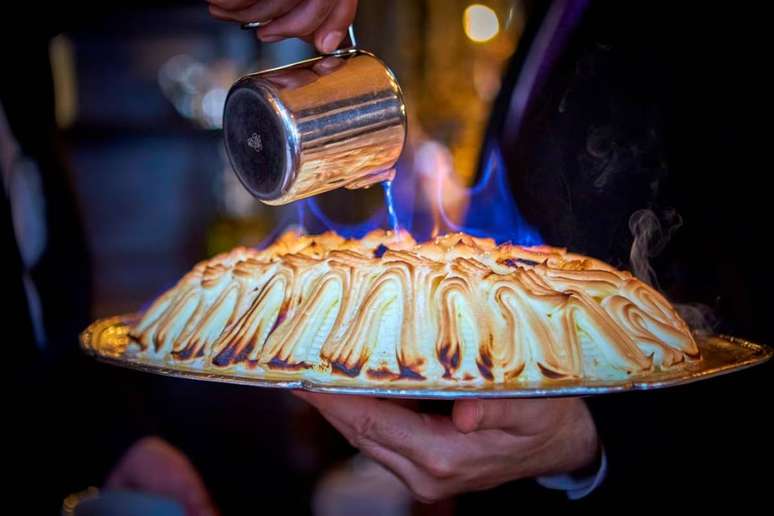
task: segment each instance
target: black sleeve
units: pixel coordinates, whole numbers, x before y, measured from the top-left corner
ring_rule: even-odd
[[[638,2],[594,2],[530,107],[517,140],[504,140],[502,129],[510,92],[504,90],[495,107],[488,138],[500,145],[509,169],[511,186],[524,217],[539,229],[547,244],[565,246],[627,269],[632,239],[628,224],[631,213],[650,208],[666,225],[682,223],[662,253],[652,259],[663,291],[676,303],[701,303],[711,309],[713,330],[765,343],[774,342],[770,320],[772,283],[767,257],[770,201],[765,168],[770,148],[756,134],[765,98],[755,90],[760,80],[756,19],[766,19],[761,13],[730,9],[710,9],[692,3]],[[578,510],[623,508],[652,509],[681,506],[714,508],[720,502],[752,504],[766,497],[766,476],[757,472],[770,465],[773,449],[768,414],[773,389],[771,364],[725,377],[661,391],[602,396],[587,399],[608,457],[608,475],[601,488],[575,504]],[[519,71],[511,69],[504,84],[512,86]]]
[[[4,420],[6,429],[2,451],[13,495],[12,507],[18,503],[25,514],[57,514],[65,495],[102,482],[107,471],[134,440],[154,430],[154,421],[143,414],[142,397],[147,396],[145,379],[98,363],[80,352],[77,337],[91,319],[91,272],[88,247],[78,213],[68,168],[60,146],[54,115],[53,88],[48,53],[48,39],[32,26],[28,32],[4,34],[0,55],[5,72],[0,83],[0,99],[13,137],[18,143],[25,158],[34,161],[39,172],[45,212],[46,244],[41,256],[29,270],[22,263],[12,222],[9,200],[3,187],[0,222],[4,243],[5,287],[3,291],[5,371],[4,380]],[[46,339],[39,344],[33,334],[27,294],[23,285],[25,273],[40,298]]]

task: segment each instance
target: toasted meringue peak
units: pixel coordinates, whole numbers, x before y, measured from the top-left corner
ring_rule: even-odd
[[[278,371],[320,381],[336,376],[366,383],[411,381],[431,384],[532,382],[568,378],[615,379],[638,373],[673,367],[701,357],[689,328],[663,296],[629,274],[600,261],[548,246],[523,247],[460,233],[448,234],[417,244],[408,232],[377,230],[360,239],[346,239],[332,232],[311,236],[288,231],[263,251],[240,247],[198,264],[150,307],[131,333],[144,360],[259,376]]]

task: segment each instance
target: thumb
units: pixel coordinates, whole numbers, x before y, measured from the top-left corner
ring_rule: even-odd
[[[347,32],[349,25],[353,22],[357,6],[357,0],[340,0],[335,5],[326,19],[315,32],[314,37],[314,43],[318,50],[325,53],[330,53],[337,49]]]
[[[536,429],[540,428],[542,420],[551,413],[557,400],[515,399],[504,399],[500,400],[457,400],[453,408],[452,415],[453,423],[460,432],[465,433],[482,430],[497,429],[510,431],[521,434],[531,434]]]

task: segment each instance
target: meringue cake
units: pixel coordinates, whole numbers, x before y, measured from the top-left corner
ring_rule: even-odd
[[[431,385],[539,382],[566,379],[601,380],[621,379],[639,373],[668,369],[701,357],[691,331],[672,306],[660,293],[631,275],[601,261],[548,246],[522,247],[456,232],[419,244],[406,232],[376,230],[361,239],[346,239],[332,232],[314,236],[287,232],[264,250],[240,247],[202,262],[150,306],[130,332],[133,354],[140,360],[159,365],[259,377],[279,373],[320,382],[348,379],[357,384],[414,383]]]

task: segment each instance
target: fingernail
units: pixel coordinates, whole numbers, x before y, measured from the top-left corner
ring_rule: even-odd
[[[325,53],[329,53],[333,52],[337,48],[344,36],[344,33],[340,31],[332,31],[323,38],[320,50]]]
[[[281,37],[283,36],[270,35],[266,36],[259,36],[259,38],[262,42],[266,43],[270,43],[279,41],[284,38]]]

